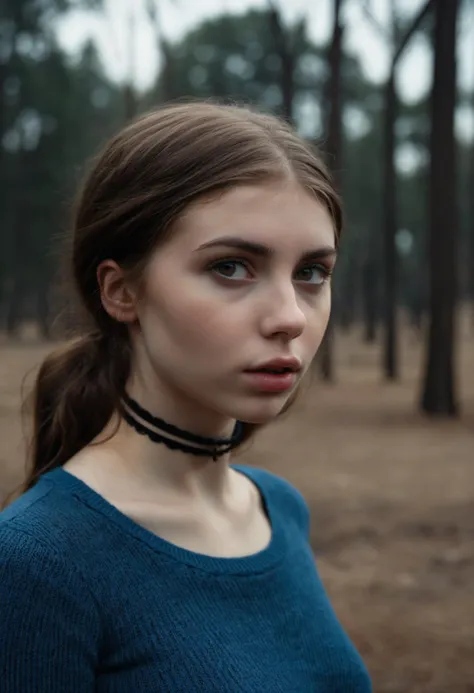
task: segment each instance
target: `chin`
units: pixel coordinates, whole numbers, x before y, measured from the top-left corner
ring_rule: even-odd
[[[244,405],[233,411],[232,417],[244,423],[263,425],[270,423],[278,417],[285,409],[290,397],[287,396],[279,398],[276,397],[258,402],[251,403],[247,406]]]

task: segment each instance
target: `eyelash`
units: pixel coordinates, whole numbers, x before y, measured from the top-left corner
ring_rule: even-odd
[[[319,263],[313,263],[302,266],[299,270],[310,269],[316,269],[322,273],[323,277],[323,281],[319,284],[313,284],[310,282],[301,282],[315,288],[319,288],[325,284],[331,277],[333,269]],[[249,270],[249,264],[247,260],[240,258],[225,258],[211,264],[207,269],[211,272],[215,272],[220,266],[228,264],[239,264],[245,267],[248,272]],[[218,274],[219,278],[235,282],[240,281]]]

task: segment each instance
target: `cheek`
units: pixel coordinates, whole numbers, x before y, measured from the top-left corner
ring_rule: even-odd
[[[331,309],[331,295],[329,291],[320,297],[320,301],[316,307],[307,313],[307,323],[304,338],[309,350],[317,351],[328,325]]]
[[[195,291],[185,290],[181,287],[176,287],[176,291],[161,293],[157,290],[155,295],[161,296],[159,301],[150,302],[147,312],[148,331],[156,340],[165,341],[170,348],[195,352],[203,351],[209,354],[214,350],[219,350],[222,357],[222,350],[235,341],[242,328],[241,322],[229,306],[218,301],[214,301],[207,297],[197,296]]]

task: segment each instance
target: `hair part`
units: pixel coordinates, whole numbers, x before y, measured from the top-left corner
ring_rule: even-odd
[[[243,107],[191,102],[166,106],[137,118],[112,138],[95,159],[79,190],[73,209],[72,229],[67,239],[64,273],[72,279],[72,292],[85,319],[80,335],[49,355],[40,367],[29,403],[33,410],[33,426],[27,475],[22,490],[30,488],[43,473],[63,464],[97,437],[121,406],[121,398],[130,374],[131,350],[127,327],[111,318],[102,305],[97,276],[98,265],[106,259],[113,259],[132,277],[140,276],[151,255],[169,236],[186,208],[195,201],[239,185],[251,185],[287,179],[295,180],[325,206],[333,222],[336,242],[338,246],[342,225],[341,205],[328,171],[321,157],[282,120]],[[258,426],[244,423],[247,441]]]

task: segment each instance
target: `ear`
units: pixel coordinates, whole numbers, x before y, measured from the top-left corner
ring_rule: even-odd
[[[97,279],[100,291],[101,301],[104,308],[108,315],[119,322],[126,323],[130,323],[135,322],[137,318],[136,307],[137,293],[131,289],[130,283],[126,281],[125,273],[121,267],[113,260],[105,260],[97,267]]]

